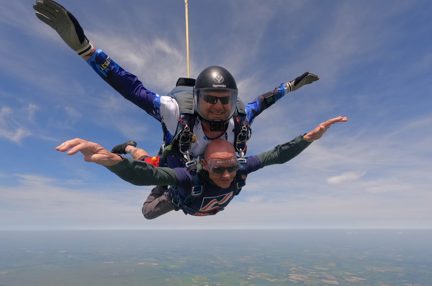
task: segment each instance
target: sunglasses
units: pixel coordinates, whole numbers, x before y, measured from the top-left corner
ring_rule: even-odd
[[[229,173],[231,173],[237,170],[238,170],[238,165],[233,165],[231,166],[224,167],[220,166],[221,167],[215,167],[211,168],[211,171],[214,173],[221,175],[225,173],[226,170]]]
[[[224,105],[229,104],[231,98],[232,97],[228,96],[219,97],[206,94],[203,94],[202,97],[204,101],[210,104],[217,104],[218,101],[220,101],[220,103]]]

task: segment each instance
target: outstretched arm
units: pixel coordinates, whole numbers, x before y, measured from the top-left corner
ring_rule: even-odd
[[[328,120],[320,124],[315,128],[304,135],[303,136],[299,136],[287,143],[277,146],[272,150],[262,153],[256,156],[261,163],[259,167],[262,167],[274,164],[281,164],[286,162],[297,156],[299,154],[311,144],[312,142],[321,138],[331,125],[342,122],[347,122],[348,118],[344,116],[340,116]]]
[[[301,75],[290,81],[283,83],[272,91],[270,91],[261,95],[254,100],[248,103],[246,107],[247,118],[250,124],[252,124],[253,120],[263,111],[272,105],[288,93],[296,90],[300,88],[305,85],[313,83],[315,81],[319,80],[318,76],[310,72],[306,72]]]
[[[78,138],[70,140],[68,140],[56,147],[56,151],[65,152],[69,155],[73,155],[79,152],[83,154],[85,162],[93,162],[106,167],[121,178],[135,185],[177,185],[177,174],[175,170],[169,168],[155,167],[142,161],[130,160],[124,159],[118,155],[110,152],[99,144]]]
[[[86,36],[83,29],[74,15],[61,5],[52,0],[37,0],[33,7],[36,15],[40,20],[54,29],[65,42],[70,47],[89,63],[99,76],[110,85],[124,97],[146,111],[150,115],[160,121],[163,119],[160,113],[160,96],[154,92],[145,88],[141,81],[133,74],[126,71],[121,67],[100,49],[96,50]]]

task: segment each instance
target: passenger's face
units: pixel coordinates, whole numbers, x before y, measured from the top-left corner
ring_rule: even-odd
[[[238,167],[237,160],[235,156],[232,152],[214,152],[205,159],[204,164],[204,169],[208,171],[209,177],[213,182],[216,185],[221,188],[225,189],[229,188],[235,177],[237,172]]]
[[[232,101],[231,93],[228,91],[205,91],[200,96],[199,105],[200,113],[202,117],[208,120],[214,120],[216,121],[229,119],[230,115],[231,115]]]

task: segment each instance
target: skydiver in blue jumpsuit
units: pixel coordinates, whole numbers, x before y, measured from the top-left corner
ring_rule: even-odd
[[[145,87],[135,75],[126,71],[105,53],[101,50],[94,47],[85,35],[82,28],[74,16],[62,6],[53,0],[37,0],[34,6],[37,17],[42,21],[57,31],[61,38],[89,64],[104,80],[124,97],[146,111],[150,115],[162,123],[165,133],[165,144],[169,144],[176,134],[180,113],[178,104],[172,96],[161,96]],[[234,144],[235,137],[232,131],[234,124],[233,114],[236,108],[237,94],[237,86],[233,76],[225,68],[214,66],[205,69],[198,75],[194,90],[196,97],[197,124],[194,124],[195,141],[191,143],[190,154],[192,158],[200,155],[209,140],[223,137]],[[246,105],[245,110],[247,123],[251,125],[255,117],[289,92],[296,90],[304,85],[318,80],[317,76],[307,72],[293,80],[282,84],[273,90],[262,95]],[[225,106],[220,100],[216,100],[214,104],[209,104],[217,95],[206,93],[210,89],[225,93],[229,102]],[[217,80],[221,78],[225,80],[226,85],[218,85]],[[206,109],[203,105],[210,106]]]

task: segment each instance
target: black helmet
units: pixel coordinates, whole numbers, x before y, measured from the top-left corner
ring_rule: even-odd
[[[198,89],[206,88],[219,89],[228,89],[237,90],[237,86],[234,78],[229,71],[222,67],[218,66],[210,66],[203,70],[198,76],[195,83],[195,88]]]
[[[210,122],[217,123],[227,122],[234,114],[236,107],[238,89],[234,78],[229,71],[222,67],[218,66],[210,66],[203,70],[197,77],[194,90],[196,103],[196,110],[201,117]],[[200,109],[200,101],[205,100],[207,103],[214,104],[220,103],[227,106],[228,111],[223,117],[225,118],[209,118],[207,114]],[[209,93],[214,94],[218,92],[224,93],[227,95],[223,96],[223,100],[216,99],[215,96],[209,95]]]

